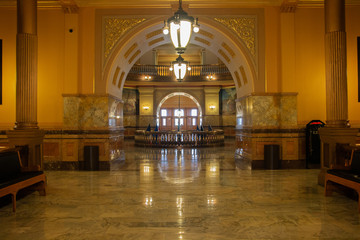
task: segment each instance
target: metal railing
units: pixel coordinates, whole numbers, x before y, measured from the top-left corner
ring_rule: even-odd
[[[152,147],[207,147],[220,146],[224,144],[224,130],[204,131],[189,130],[187,131],[153,131],[137,130],[135,133],[135,143],[137,146]]]
[[[170,65],[144,65],[136,64],[131,68],[129,73],[136,74],[141,74],[155,76],[172,76],[174,72],[169,70]],[[228,69],[225,65],[221,64],[213,64],[209,65],[191,65],[191,70],[187,72],[188,76],[203,76],[215,74],[230,74],[230,73]]]

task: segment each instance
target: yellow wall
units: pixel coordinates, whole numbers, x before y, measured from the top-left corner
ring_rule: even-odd
[[[15,53],[16,45],[16,10],[14,9],[5,8],[0,10],[0,39],[2,39],[3,45],[3,76],[2,80],[3,92],[2,105],[0,105],[0,127],[13,127],[15,122],[15,103],[16,81],[16,73],[15,69],[16,63],[16,57]]]
[[[61,126],[63,121],[63,102],[62,95],[64,87],[64,63],[65,59],[64,48],[64,32],[65,20],[63,11],[61,9],[49,10],[40,10],[38,12],[38,121],[40,127],[54,127]]]
[[[79,55],[80,59],[79,64],[79,91],[84,94],[90,94],[94,93],[95,69],[95,8],[81,8],[79,11]]]
[[[325,79],[325,39],[324,10],[321,8],[316,8],[308,9],[300,8],[296,10],[295,17],[295,80],[294,84],[298,93],[298,124],[305,124],[312,120],[318,119],[324,121],[326,120],[326,102]],[[283,89],[284,92],[289,91],[285,86]]]
[[[281,87],[280,85],[281,81],[280,76],[280,64],[279,60],[280,56],[280,47],[279,40],[280,34],[279,29],[280,17],[279,15],[281,10],[277,7],[270,7],[265,9],[265,69],[266,73],[265,75],[266,87],[266,92],[279,92]]]

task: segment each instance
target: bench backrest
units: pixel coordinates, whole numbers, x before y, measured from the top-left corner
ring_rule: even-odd
[[[0,179],[6,179],[10,177],[18,174],[21,172],[21,168],[19,154],[17,151],[10,151],[8,152],[4,152],[0,153]]]

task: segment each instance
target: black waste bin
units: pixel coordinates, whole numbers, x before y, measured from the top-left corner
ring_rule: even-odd
[[[280,155],[280,146],[278,145],[264,145],[264,155],[265,169],[279,169],[281,168]]]
[[[322,121],[318,120],[311,120],[306,126],[306,168],[318,168],[320,167],[321,155],[321,143],[320,136],[318,132],[319,128],[321,128],[325,126],[325,125]]]
[[[84,170],[95,171],[99,170],[99,146],[84,146]]]

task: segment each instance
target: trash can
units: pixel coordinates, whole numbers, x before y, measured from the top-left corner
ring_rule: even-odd
[[[320,136],[318,132],[319,128],[321,128],[325,126],[325,125],[322,121],[318,120],[311,120],[306,126],[306,168],[319,168],[320,166],[321,152],[321,143]]]
[[[280,155],[280,146],[278,145],[264,145],[264,155],[265,169],[279,169],[281,168]]]
[[[99,170],[99,146],[84,146],[84,170],[95,171]]]

